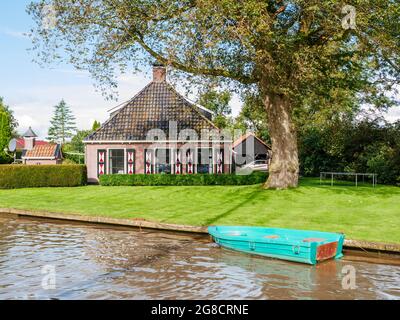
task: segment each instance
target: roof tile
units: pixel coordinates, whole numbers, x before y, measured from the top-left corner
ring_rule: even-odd
[[[176,121],[178,133],[184,129],[192,129],[196,131],[200,138],[201,129],[217,129],[213,124],[196,105],[192,104],[179,94],[171,85],[166,82],[152,82],[140,92],[122,108],[112,114],[110,119],[103,124],[101,128],[89,136],[86,140],[91,141],[126,141],[145,140],[149,131],[153,129],[162,129],[168,139],[169,121]]]
[[[29,150],[25,153],[24,158],[44,158],[55,157],[57,156],[58,146],[57,144],[48,144],[46,145],[35,145],[33,149]]]

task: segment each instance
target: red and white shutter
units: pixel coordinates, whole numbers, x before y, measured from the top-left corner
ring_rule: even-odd
[[[176,150],[175,157],[176,155],[175,164],[175,174],[182,174],[182,165],[181,156],[181,152],[180,150]]]
[[[186,153],[187,170],[187,174],[192,174],[194,173],[194,169],[193,154],[192,150],[188,150]]]
[[[107,154],[106,150],[98,150],[98,161],[97,165],[98,169],[98,176],[106,174],[106,158]]]
[[[224,170],[224,154],[222,148],[221,150],[217,150],[217,161],[216,166],[217,168],[216,173],[218,174],[222,174]]]
[[[146,148],[145,153],[145,174],[152,174],[153,172],[153,164],[152,166],[153,160],[153,152],[151,150],[147,150]]]
[[[127,169],[126,173],[130,175],[134,174],[135,172],[135,151],[132,149],[130,149],[126,151],[126,155],[127,159],[126,164],[127,162]]]

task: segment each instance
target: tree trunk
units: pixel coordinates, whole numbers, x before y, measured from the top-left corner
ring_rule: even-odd
[[[299,166],[298,157],[297,134],[293,122],[292,122],[290,101],[282,95],[267,95],[264,101],[265,107],[267,112],[269,133],[272,141],[272,157],[269,172],[269,177],[265,185],[266,188],[284,189],[298,186],[298,180]]]

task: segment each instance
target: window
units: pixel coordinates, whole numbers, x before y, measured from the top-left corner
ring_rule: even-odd
[[[206,174],[213,173],[213,164],[212,166],[213,161],[212,148],[198,148],[197,151],[197,173],[202,174]]]
[[[269,163],[265,160],[257,160],[253,163],[256,165],[262,165],[267,164]]]
[[[110,153],[110,158],[109,163],[110,173],[113,174],[124,174],[125,161],[124,149],[114,149],[109,151]]]
[[[155,161],[155,168],[156,172],[154,173],[158,173],[171,174],[171,150],[169,149],[158,149],[156,150]]]

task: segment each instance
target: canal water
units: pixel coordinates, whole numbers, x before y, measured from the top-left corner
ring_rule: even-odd
[[[188,235],[124,229],[21,219],[11,219],[0,215],[0,299],[400,299],[400,266],[356,261],[346,258],[342,260],[325,262],[316,267],[247,255],[219,248],[205,237]],[[349,268],[355,272],[355,289],[351,289],[344,277]]]

